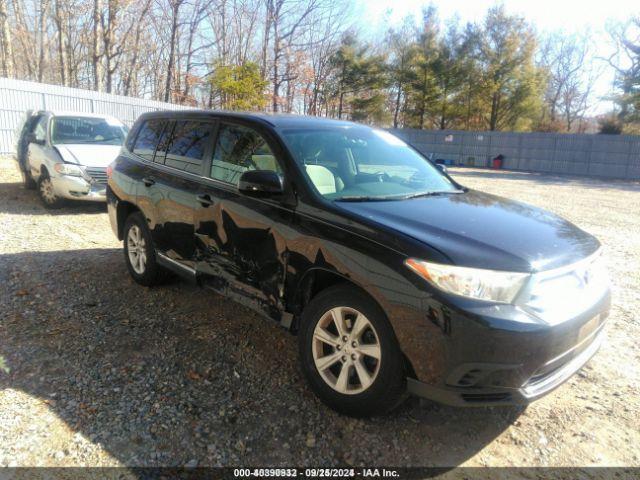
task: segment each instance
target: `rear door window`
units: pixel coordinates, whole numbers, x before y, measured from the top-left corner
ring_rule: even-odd
[[[166,148],[166,155],[164,163],[167,166],[191,173],[195,174],[202,175],[204,157],[208,146],[212,137],[213,127],[212,123],[188,120],[176,122],[170,139]]]
[[[169,148],[173,132],[175,125],[175,121],[166,121],[165,125],[157,146],[155,154],[154,161],[156,163],[164,164],[168,148]]]
[[[140,129],[133,148],[133,153],[149,161],[153,161],[155,152],[162,135],[166,121],[158,119],[146,121]]]

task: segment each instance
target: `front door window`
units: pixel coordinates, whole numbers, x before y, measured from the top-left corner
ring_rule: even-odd
[[[211,166],[210,177],[223,182],[237,186],[242,173],[249,170],[268,170],[282,173],[275,156],[263,136],[251,128],[238,125],[221,124]]]

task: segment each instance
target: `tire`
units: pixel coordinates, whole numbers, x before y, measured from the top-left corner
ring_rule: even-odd
[[[355,417],[367,417],[386,413],[395,407],[406,397],[406,375],[403,357],[392,328],[383,311],[367,294],[348,284],[339,284],[324,290],[314,297],[303,311],[299,339],[299,352],[303,371],[312,390],[326,405],[343,414]],[[342,318],[342,336],[338,335],[336,318]]]
[[[36,183],[33,179],[29,171],[27,169],[26,171],[21,169],[21,173],[23,186],[26,190],[32,190],[36,189],[37,184]]]
[[[151,235],[144,216],[139,212],[134,212],[127,217],[124,227],[124,254],[125,260],[129,273],[136,283],[146,286],[151,286],[158,285],[164,282],[169,275],[167,271],[158,264],[155,249]],[[136,252],[131,251],[132,248],[136,248]]]
[[[38,193],[41,201],[45,208],[50,209],[58,209],[64,205],[64,199],[63,199],[55,194],[51,180],[48,174],[45,172],[41,174],[41,175],[38,181]]]

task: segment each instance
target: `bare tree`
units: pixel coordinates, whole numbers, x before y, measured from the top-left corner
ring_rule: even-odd
[[[104,76],[103,59],[104,53],[102,24],[103,26],[103,7],[102,0],[94,0],[93,9],[93,32],[92,55],[92,60],[94,84],[94,88],[99,92],[104,91]]]
[[[614,24],[609,27],[609,33],[612,39],[615,50],[606,60],[608,65],[615,70],[614,87],[618,90],[613,98],[619,109],[618,117],[626,124],[635,123],[640,133],[640,15],[636,15],[626,22]]]
[[[282,65],[286,53],[304,46],[304,42],[300,43],[300,32],[309,28],[311,21],[312,13],[325,10],[332,4],[327,0],[267,0],[267,13],[268,23],[271,29],[270,36],[271,40],[272,66],[271,78],[272,88],[272,111],[277,112],[280,106],[280,88],[283,83],[292,80],[290,68],[287,75],[287,67]]]
[[[342,34],[348,26],[348,10],[346,5],[332,7],[326,12],[315,12],[311,22],[311,27],[308,31],[307,44],[311,46],[308,50],[311,71],[311,75],[305,92],[309,98],[305,100],[305,107],[302,113],[313,115],[320,115],[322,111],[322,103],[325,98],[324,88],[330,75],[331,65],[330,58],[339,47]]]
[[[69,14],[67,4],[61,0],[55,0],[54,11],[54,19],[57,30],[57,44],[61,84],[65,86],[69,86],[71,76],[68,55],[69,48],[68,43],[68,16]]]
[[[17,58],[28,59],[32,59],[36,58],[37,53],[35,37],[32,32],[34,30],[28,25],[22,0],[13,0],[13,8],[15,20],[14,30],[14,35],[17,40],[16,44],[18,52],[14,48],[14,56]],[[28,61],[26,62],[14,63],[14,70],[16,70],[16,76],[21,76],[31,79],[35,78],[35,62]]]
[[[136,84],[138,65],[140,54],[142,31],[145,24],[144,19],[149,13],[151,6],[151,0],[145,0],[143,3],[138,15],[135,18],[134,22],[135,26],[133,44],[130,50],[130,56],[127,63],[127,67],[124,72],[124,78],[122,88],[122,93],[125,95],[130,95],[132,87]]]
[[[40,0],[38,16],[38,62],[37,79],[39,82],[43,82],[45,67],[45,63],[47,55],[48,40],[47,35],[47,21],[49,14],[49,0]]]
[[[3,76],[12,77],[14,73],[13,62],[13,53],[7,7],[7,0],[0,0],[0,67]]]
[[[584,35],[568,35],[562,32],[558,32],[548,36],[540,52],[540,66],[545,69],[547,76],[547,88],[545,94],[546,112],[549,116],[549,128],[553,129],[555,125],[563,125],[563,129],[569,132],[573,130],[577,121],[584,115],[590,106],[590,98],[593,88],[596,72],[594,64],[590,61],[592,48],[588,33]]]
[[[175,58],[176,44],[178,36],[178,30],[180,25],[179,20],[180,7],[184,2],[184,0],[169,0],[169,4],[171,9],[171,30],[170,37],[169,54],[167,66],[166,79],[164,95],[164,101],[167,102],[171,100],[171,91],[174,72]]]
[[[116,40],[116,34],[120,25],[121,4],[120,0],[107,0],[107,13],[102,15],[102,25],[105,69],[105,88],[107,93],[112,93],[113,85],[113,76],[117,69],[118,65],[118,58],[122,53],[124,46],[127,42],[129,30],[121,37]]]

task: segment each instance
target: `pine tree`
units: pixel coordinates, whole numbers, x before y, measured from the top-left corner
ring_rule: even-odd
[[[266,107],[267,101],[267,97],[265,93],[267,86],[267,81],[262,78],[259,66],[255,63],[249,62],[242,65],[220,65],[215,69],[210,81],[211,81],[212,91],[218,94],[222,108],[230,110],[255,111],[262,110]]]

